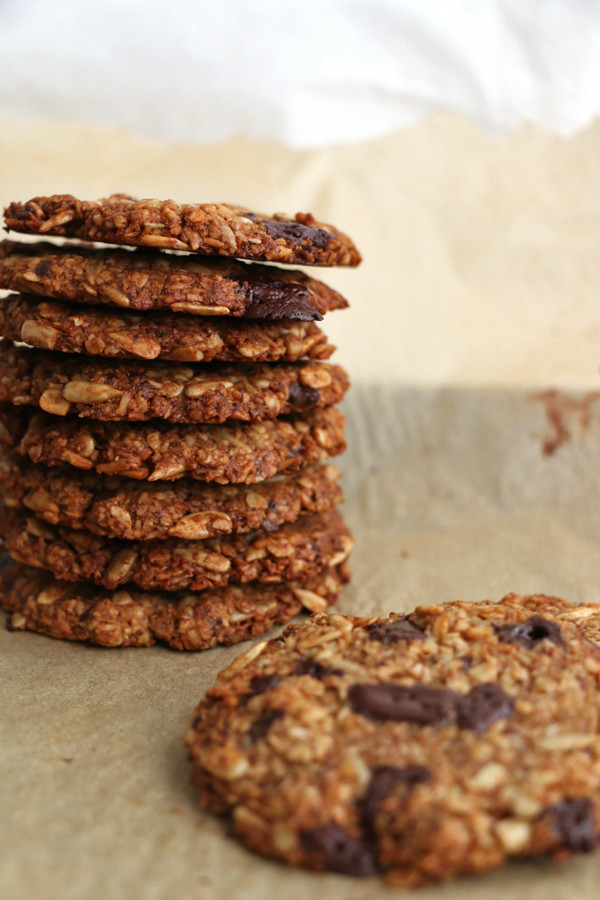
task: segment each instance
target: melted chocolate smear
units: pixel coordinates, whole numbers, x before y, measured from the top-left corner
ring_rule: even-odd
[[[419,765],[408,765],[402,768],[387,765],[373,768],[371,778],[365,794],[358,804],[363,826],[369,835],[373,836],[374,828],[374,820],[380,804],[392,791],[397,784],[405,785],[407,790],[412,790],[416,785],[425,783],[431,779],[431,770]]]
[[[254,743],[257,741],[265,738],[270,728],[274,722],[283,717],[284,713],[282,710],[274,710],[263,715],[256,719],[252,724],[249,730],[249,734],[250,740]]]
[[[319,402],[320,394],[318,390],[314,388],[308,387],[296,382],[290,385],[288,392],[288,398],[291,404],[297,409],[302,409],[314,406]]]
[[[456,703],[457,724],[462,728],[466,728],[481,732],[485,731],[494,721],[512,715],[514,708],[514,700],[501,689],[496,683],[486,683],[473,688],[468,694],[459,698]]]
[[[387,623],[377,622],[367,628],[369,640],[378,641],[386,645],[403,641],[425,640],[425,635],[423,631],[407,619],[401,619],[396,621]]]
[[[294,667],[294,674],[299,676],[302,675],[307,675],[321,681],[326,675],[343,675],[342,670],[331,668],[309,657],[297,660]]]
[[[326,870],[356,877],[365,877],[377,873],[377,865],[371,849],[359,838],[348,835],[338,824],[330,823],[320,828],[300,832],[300,839],[302,846],[307,852],[317,854],[323,858],[324,866]]]
[[[598,845],[598,837],[595,829],[593,804],[588,798],[580,797],[563,801],[548,808],[558,838],[562,847],[575,852],[590,852]]]
[[[494,626],[495,631],[501,641],[517,643],[528,649],[535,649],[539,643],[546,639],[561,647],[565,646],[559,625],[540,616],[534,615],[524,623],[512,625]]]
[[[407,686],[387,683],[379,684],[364,684],[356,683],[349,688],[348,697],[354,711],[376,721],[394,720],[423,725],[434,724],[446,720],[455,707],[456,695],[453,690],[417,685]]]
[[[313,306],[308,289],[298,282],[270,281],[253,281],[249,280],[244,284],[246,296],[248,300],[244,313],[249,318],[276,320],[287,318],[302,321],[319,321],[323,319],[323,315]]]

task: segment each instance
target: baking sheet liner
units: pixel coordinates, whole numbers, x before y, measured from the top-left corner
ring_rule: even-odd
[[[498,599],[506,592],[547,592],[582,602],[600,602],[598,571],[600,532],[600,252],[600,125],[566,143],[532,130],[501,140],[486,139],[461,120],[442,117],[380,142],[302,154],[239,139],[216,148],[173,147],[145,142],[120,133],[66,125],[3,123],[0,147],[0,202],[63,190],[92,198],[116,190],[194,201],[231,200],[265,211],[309,209],[352,233],[366,258],[358,271],[324,270],[314,273],[347,294],[353,309],[327,317],[323,327],[340,348],[334,359],[349,368],[355,384],[345,403],[350,449],[341,461],[347,498],[345,512],[356,536],[352,580],[338,606],[346,613],[385,613],[432,601]],[[227,837],[223,823],[198,810],[182,740],[194,706],[222,668],[249,645],[184,655],[164,648],[108,650],[0,630],[0,792],[0,892],[7,900],[186,897],[237,900],[279,896],[299,900],[316,893],[331,900],[375,900],[401,894],[378,883],[293,870],[250,854]],[[600,855],[589,855],[560,866],[544,861],[516,862],[490,874],[418,891],[419,898],[596,898]]]

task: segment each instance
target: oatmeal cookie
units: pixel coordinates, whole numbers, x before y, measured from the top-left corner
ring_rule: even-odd
[[[179,204],[172,200],[136,199],[124,194],[116,194],[98,201],[82,201],[68,194],[34,198],[24,203],[13,202],[4,210],[6,228],[25,233],[79,238],[107,243],[189,251],[196,253],[284,263],[326,266],[360,264],[361,257],[351,239],[333,226],[318,221],[309,213],[297,213],[292,217],[281,214],[269,216],[252,212],[246,208],[225,203],[209,204]]]
[[[231,316],[265,320],[321,320],[326,312],[347,307],[348,303],[339,293],[301,271],[219,258],[206,258],[150,250],[100,249],[76,244],[60,246],[46,242],[25,243],[6,240],[0,243],[0,288],[87,304],[104,305],[141,311],[159,310],[213,317]]]
[[[317,614],[304,624],[289,626],[280,638],[255,645],[225,670],[197,708],[186,739],[201,803],[219,814],[230,814],[233,833],[255,851],[302,866],[360,876],[382,873],[393,885],[412,886],[496,867],[509,858],[546,853],[561,859],[597,846],[600,826],[600,649],[585,634],[598,635],[599,607],[570,606],[555,598],[510,596],[500,603],[458,603],[424,606],[407,615],[362,618]]]
[[[141,315],[125,311],[117,313],[91,308],[83,308],[58,301],[44,301],[28,295],[10,295],[0,301],[0,337],[48,350],[114,358],[157,359],[184,362],[293,362],[304,357],[319,360],[327,359],[335,349],[315,323],[289,320],[256,322],[218,318],[196,317],[165,313],[150,313]]]
[[[0,400],[17,405],[32,404],[53,415],[64,416],[70,413],[82,418],[106,421],[145,421],[157,418],[179,423],[220,424],[228,420],[260,421],[316,407],[328,407],[340,401],[349,385],[348,377],[341,367],[326,363],[310,361],[295,363],[180,365],[173,363],[88,359],[47,351],[24,348],[3,342],[0,346]]]
[[[81,469],[151,481],[173,481],[186,476],[202,481],[223,484],[253,484],[283,473],[291,473],[340,454],[345,450],[344,416],[337,407],[313,411],[301,416],[240,425],[169,425],[163,422],[143,423],[108,423],[53,416],[43,412],[30,413],[29,409],[0,405],[0,442],[36,462],[51,466],[68,464]]]
[[[55,578],[70,581],[90,581],[111,590],[129,582],[144,590],[186,590],[200,591],[233,583],[294,581],[301,585],[325,566],[335,566],[346,560],[352,548],[352,539],[342,517],[336,512],[303,516],[273,532],[252,532],[242,535],[196,540],[173,538],[161,541],[115,541],[85,531],[50,525],[33,516],[14,510],[0,509],[0,535],[9,554],[14,560],[51,571]]]
[[[90,585],[56,581],[47,573],[16,564],[4,572],[0,584],[0,604],[9,611],[8,628],[12,631],[28,630],[55,638],[92,643],[106,647],[148,647],[158,641],[178,650],[202,650],[221,644],[229,645],[263,634],[274,625],[284,623],[303,609],[325,608],[335,601],[348,576],[346,565],[325,569],[301,587],[293,583],[286,584],[230,586],[200,593],[184,592],[177,594],[120,590],[109,592]]]
[[[98,535],[127,540],[160,540],[170,537],[200,539],[228,534],[241,534],[256,530],[271,532],[285,523],[294,522],[304,512],[320,513],[329,511],[342,501],[338,469],[331,465],[310,467],[300,472],[252,485],[208,485],[186,479],[172,483],[158,482],[140,485],[131,479],[98,475],[94,472],[75,472],[67,468],[50,469],[2,451],[0,455],[0,491],[6,507],[24,507],[51,524],[86,530]]]

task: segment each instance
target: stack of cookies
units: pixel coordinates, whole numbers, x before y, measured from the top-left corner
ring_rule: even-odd
[[[300,271],[263,264],[358,265],[361,257],[348,236],[306,214],[268,218],[231,205],[179,205],[172,201],[134,200],[121,194],[95,203],[60,195],[11,204],[4,213],[8,230],[140,248],[99,248],[86,243],[0,242],[0,288],[17,291],[0,302],[0,438],[2,442],[0,534],[13,561],[4,574],[1,602],[11,612],[10,627],[109,646],[148,646],[158,640],[178,649],[201,649],[258,635],[304,608],[321,612],[334,601],[346,579],[351,536],[336,508],[341,499],[338,471],[325,461],[345,450],[343,416],[337,407],[349,384],[343,369],[326,361],[334,350],[316,323],[326,312],[348,306],[343,296]]]

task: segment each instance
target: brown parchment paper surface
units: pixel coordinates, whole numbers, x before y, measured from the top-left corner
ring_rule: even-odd
[[[343,461],[347,516],[355,533],[354,576],[338,607],[345,613],[385,613],[432,601],[498,599],[507,591],[554,593],[575,601],[600,601],[600,122],[568,142],[531,129],[503,138],[484,136],[464,121],[442,116],[394,136],[367,144],[300,153],[240,139],[210,147],[168,146],[109,130],[54,123],[0,122],[0,204],[58,191],[93,198],[115,191],[196,202],[231,201],[265,212],[306,210],[349,231],[366,258],[359,270],[314,272],[347,295],[353,308],[330,315],[323,324],[355,382],[345,403],[350,447]],[[368,900],[403,895],[372,879],[364,881],[292,870],[249,854],[226,836],[223,825],[197,808],[182,741],[193,708],[220,670],[249,645],[183,655],[163,648],[108,650],[0,630],[0,895],[7,900],[122,898],[211,898]],[[591,855],[560,866],[545,861],[515,863],[486,876],[422,889],[419,899],[597,898],[600,857]]]

